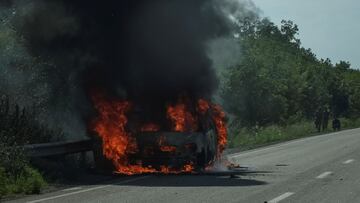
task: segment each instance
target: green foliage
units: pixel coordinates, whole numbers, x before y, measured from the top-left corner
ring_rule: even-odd
[[[224,74],[225,80],[222,84],[222,95],[227,111],[235,115],[237,119],[241,121],[242,126],[252,127],[256,125],[263,126],[274,124],[284,125],[298,122],[303,119],[313,119],[315,112],[320,108],[329,108],[334,116],[345,116],[360,117],[360,71],[350,69],[350,63],[342,61],[334,66],[329,59],[319,60],[311,50],[302,48],[300,40],[296,37],[298,33],[298,27],[292,21],[282,21],[282,26],[279,28],[267,19],[258,21],[239,21],[244,23],[239,28],[239,44],[243,51],[241,61],[235,66],[228,68]]]
[[[0,128],[0,196],[13,193],[38,193],[44,185],[44,181],[39,173],[35,170],[31,168],[22,148],[23,145],[37,143],[43,143],[62,139],[63,135],[60,131],[49,130],[48,126],[41,124],[37,120],[47,109],[45,108],[50,101],[49,98],[56,98],[50,95],[47,83],[54,81],[48,81],[48,78],[57,79],[57,74],[50,63],[42,61],[39,57],[31,56],[28,51],[23,35],[17,32],[13,25],[14,21],[14,17],[12,9],[3,9],[0,13],[1,22],[0,25]],[[51,73],[55,77],[49,77]],[[27,109],[20,107],[25,105]]]
[[[341,123],[341,127],[344,129],[352,128],[356,127],[360,127],[360,118],[354,119],[342,118],[340,119]]]
[[[25,169],[21,174],[21,175],[14,180],[14,185],[12,188],[12,192],[15,193],[35,194],[39,194],[41,190],[46,184],[45,180],[43,179],[41,175],[38,171],[34,169],[29,167],[25,167]]]
[[[8,97],[3,94],[0,100],[0,143],[5,143],[9,146],[16,145],[20,145],[36,143],[44,143],[49,142],[53,140],[57,140],[61,139],[63,135],[60,131],[49,130],[46,126],[39,124],[35,117],[35,111],[30,112],[20,108],[18,105],[11,105]]]
[[[25,155],[22,146],[26,144],[48,142],[55,139],[60,139],[62,134],[58,132],[49,130],[44,126],[38,123],[34,118],[34,114],[22,109],[16,105],[11,105],[9,99],[3,96],[0,100],[0,189],[0,196],[15,193],[23,193],[30,194],[39,193],[42,188],[46,185],[40,173],[34,169],[31,168]]]
[[[271,125],[266,127],[260,127],[258,126],[250,128],[238,128],[234,126],[230,129],[229,146],[231,148],[249,149],[257,147],[274,143],[296,139],[314,135],[318,134],[315,129],[313,122],[309,121],[304,121],[293,124],[284,126],[275,125]],[[351,119],[341,118],[342,128],[344,129],[355,128],[360,127],[360,119]],[[332,132],[329,128],[326,132]]]
[[[38,171],[28,166],[25,166],[23,171],[17,176],[12,176],[8,173],[6,173],[4,168],[0,168],[0,197],[10,194],[17,194],[21,193],[30,194],[38,194],[40,193],[42,188],[46,187],[46,182]]]
[[[245,149],[253,148],[255,147],[277,142],[289,140],[311,135],[314,130],[313,124],[310,122],[299,122],[299,123],[286,126],[273,125],[265,127],[256,126],[252,128],[242,128],[238,131],[232,133],[229,139],[229,147],[232,148],[239,147]]]
[[[345,79],[347,82],[349,104],[349,108],[350,110],[348,116],[351,117],[355,118],[359,116],[360,114],[360,72],[356,70],[350,70],[347,70],[344,75]]]

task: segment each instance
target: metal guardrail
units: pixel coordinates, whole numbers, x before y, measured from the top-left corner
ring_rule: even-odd
[[[71,154],[83,152],[92,151],[94,150],[94,145],[93,140],[88,139],[88,140],[75,141],[61,142],[38,144],[25,145],[24,147],[26,155],[27,156],[31,158],[42,157],[46,157]]]

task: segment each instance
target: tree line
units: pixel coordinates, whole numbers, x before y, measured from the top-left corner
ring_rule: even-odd
[[[245,19],[238,23],[236,39],[242,51],[238,64],[228,68],[223,74],[223,83],[221,89],[221,93],[226,110],[234,115],[241,125],[250,127],[257,125],[264,126],[274,124],[284,125],[298,122],[305,119],[313,119],[315,112],[321,108],[329,109],[333,116],[340,117],[357,118],[360,114],[360,70],[352,69],[349,62],[341,61],[335,65],[328,59],[318,59],[311,49],[306,49],[301,46],[301,41],[297,37],[299,31],[298,26],[291,21],[282,21],[280,28],[268,19],[253,20]]]

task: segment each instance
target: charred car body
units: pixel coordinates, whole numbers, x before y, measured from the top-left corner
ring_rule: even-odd
[[[95,123],[95,130],[101,139],[98,148],[102,148],[103,157],[111,161],[116,172],[124,174],[155,173],[173,173],[202,171],[213,163],[222,151],[226,142],[226,130],[223,113],[217,106],[202,100],[198,102],[186,102],[181,101],[167,106],[157,111],[152,110],[150,114],[145,110],[133,107],[129,102],[114,102],[100,101],[98,106],[99,116]]]
[[[135,153],[128,155],[132,163],[137,163],[141,162],[143,166],[150,166],[158,169],[162,166],[166,166],[178,169],[187,164],[193,164],[195,170],[201,170],[212,163],[216,159],[217,145],[217,135],[215,127],[211,121],[208,124],[203,126],[198,132],[168,132],[164,131],[152,132],[140,132],[135,134],[135,137],[138,149]]]

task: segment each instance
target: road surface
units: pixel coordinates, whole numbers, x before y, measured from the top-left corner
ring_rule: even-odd
[[[74,202],[78,203],[109,202],[226,202],[305,202],[360,202],[360,129],[355,129],[313,137],[288,142],[241,153],[228,155],[228,159],[232,161],[248,167],[250,171],[263,171],[258,173],[246,173],[237,178],[231,178],[227,176],[214,175],[210,176],[191,175],[171,176],[157,176],[153,175],[115,178],[111,182],[95,185],[82,185],[51,193],[23,198],[12,202],[27,202],[31,203],[44,202]]]

